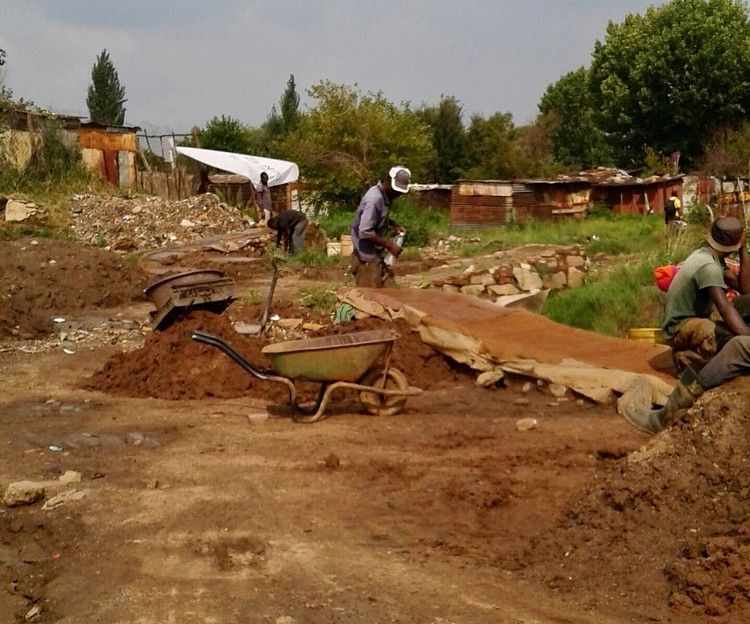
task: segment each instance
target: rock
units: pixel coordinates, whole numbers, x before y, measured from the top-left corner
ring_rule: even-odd
[[[254,413],[248,414],[248,421],[252,424],[261,424],[267,422],[269,419],[269,414],[266,412],[262,412],[258,413]]]
[[[500,284],[490,285],[487,290],[494,295],[501,296],[505,296],[516,295],[520,292],[518,288],[510,283],[505,284]]]
[[[42,507],[43,510],[47,511],[55,508],[67,502],[80,500],[86,495],[85,491],[71,490],[60,493],[46,501]]]
[[[548,392],[558,399],[565,396],[568,390],[566,386],[559,384],[555,383],[551,383],[548,387]]]
[[[82,477],[80,472],[69,470],[59,477],[59,482],[63,484],[80,483]]]
[[[25,481],[10,483],[5,493],[3,500],[8,507],[33,504],[45,496],[45,484],[39,482]]]
[[[576,268],[568,268],[568,285],[571,287],[578,287],[582,286],[584,282],[585,274],[581,271]]]
[[[332,452],[325,458],[324,463],[327,468],[338,468],[340,465],[340,458],[334,453]]]
[[[476,296],[484,292],[486,288],[480,284],[471,285],[463,286],[459,289],[462,293],[471,295]]]
[[[527,406],[530,404],[530,400],[526,397],[520,397],[522,398],[518,398],[513,401],[514,405],[521,406]]]
[[[504,378],[504,372],[499,369],[483,372],[477,377],[476,383],[483,387],[488,387],[496,384]]]
[[[519,431],[527,431],[533,429],[537,426],[537,420],[533,418],[524,418],[516,421],[516,429]]]
[[[23,202],[16,200],[9,200],[6,205],[5,210],[5,222],[14,221],[23,221],[36,214],[37,210],[34,204]]]
[[[522,265],[513,269],[513,273],[521,290],[528,291],[540,290],[543,286],[542,280],[538,273],[530,267],[524,263]]]

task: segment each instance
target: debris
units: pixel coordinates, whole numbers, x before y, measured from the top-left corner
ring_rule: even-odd
[[[67,502],[81,500],[86,495],[86,491],[71,490],[59,493],[45,502],[41,509],[46,511],[51,510]]]
[[[216,195],[208,193],[177,202],[150,196],[143,196],[124,198],[101,195],[79,195],[74,198],[75,204],[72,210],[74,219],[73,230],[81,241],[92,246],[102,246],[117,250],[145,250],[156,249],[174,242],[193,242],[211,236],[247,229],[247,222],[239,209],[220,201]]]
[[[516,421],[516,429],[519,431],[526,431],[534,429],[537,425],[537,420],[533,418],[524,418]]]

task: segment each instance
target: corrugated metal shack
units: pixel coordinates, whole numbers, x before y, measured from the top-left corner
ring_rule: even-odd
[[[451,204],[452,185],[448,184],[411,184],[409,187],[409,196],[413,199],[415,204],[422,210],[442,210],[449,211]]]
[[[22,170],[27,166],[36,150],[42,147],[45,133],[51,130],[58,130],[61,141],[69,148],[79,147],[84,163],[104,179],[117,186],[132,188],[136,186],[136,132],[139,128],[106,126],[81,121],[81,117],[54,114],[41,111],[32,111],[20,109],[5,109],[0,116],[0,152],[17,170]]]
[[[585,216],[587,210],[598,203],[604,204],[615,214],[647,214],[651,211],[662,212],[666,201],[672,190],[676,190],[679,196],[682,183],[682,176],[654,176],[644,179],[633,176],[621,170],[609,169],[597,169],[573,174],[561,175],[553,179],[511,180],[459,180],[453,187],[451,195],[451,226],[457,229],[480,229],[521,223],[531,220],[553,220],[557,218],[573,218]]]
[[[78,135],[84,163],[101,177],[113,185],[126,188],[135,188],[137,184],[136,156],[138,151],[137,144],[137,131],[141,128],[122,126],[107,126],[90,122],[80,124]]]
[[[695,202],[710,205],[717,209],[715,216],[724,215],[730,215],[744,220],[746,215],[750,210],[750,178],[740,177],[728,180],[715,177],[700,177],[695,179]]]

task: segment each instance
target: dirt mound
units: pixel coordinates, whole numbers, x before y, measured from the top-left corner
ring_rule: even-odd
[[[595,587],[608,603],[635,601],[649,617],[668,607],[680,614],[707,615],[730,621],[746,621],[750,615],[750,516],[747,505],[750,483],[747,461],[750,456],[750,382],[741,378],[720,389],[706,394],[669,433],[658,435],[638,451],[629,455],[587,493],[583,493],[560,517],[556,529],[533,539],[530,548],[515,561],[525,572],[564,592]]]
[[[257,379],[245,371],[217,348],[191,340],[192,333],[197,330],[221,337],[253,364],[262,368],[269,368],[270,364],[262,353],[263,344],[258,338],[239,335],[231,324],[230,315],[194,310],[177,319],[163,331],[156,331],[149,335],[142,349],[115,354],[100,371],[84,382],[83,388],[124,396],[172,399],[198,399],[210,397],[230,398],[250,395],[285,404],[288,396],[283,385]],[[400,321],[392,324],[374,318],[330,327],[314,334],[318,336],[352,332],[392,326],[401,334],[394,347],[390,364],[405,373],[410,384],[427,389],[443,384],[474,383],[470,372],[455,368],[438,352],[423,343],[417,334]],[[300,383],[298,389],[302,401],[313,399],[320,384]]]
[[[40,238],[0,242],[0,252],[3,258],[0,269],[0,335],[28,339],[44,336],[53,330],[53,318],[78,310],[113,307],[142,297],[142,291],[149,281],[147,274],[134,264],[129,263],[116,254],[70,242]]]

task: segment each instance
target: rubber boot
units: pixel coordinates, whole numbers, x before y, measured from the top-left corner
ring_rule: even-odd
[[[663,430],[674,422],[679,411],[690,407],[703,393],[705,389],[700,383],[694,369],[688,366],[684,371],[679,381],[663,407],[656,409],[648,409],[635,407],[625,410],[623,415],[633,426],[646,433],[655,434]]]

